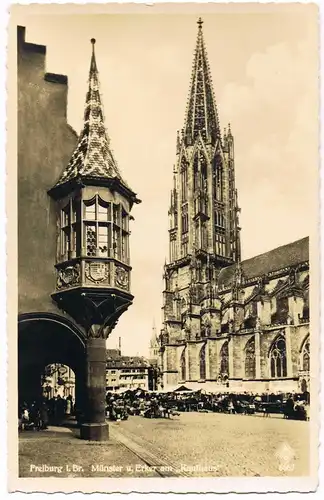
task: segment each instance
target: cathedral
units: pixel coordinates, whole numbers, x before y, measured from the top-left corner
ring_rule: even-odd
[[[191,389],[204,389],[210,392],[224,390],[262,392],[302,392],[309,390],[310,374],[309,305],[309,241],[307,237],[246,260],[241,261],[241,253],[238,197],[235,182],[234,138],[230,126],[221,131],[203,33],[203,21],[199,18],[197,40],[184,127],[177,135],[176,155],[169,213],[169,258],[164,267],[163,322],[160,338],[160,359],[161,387],[172,390],[182,384]]]

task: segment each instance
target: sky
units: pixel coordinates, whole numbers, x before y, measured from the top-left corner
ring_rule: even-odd
[[[108,347],[116,347],[121,336],[123,354],[147,355],[154,320],[158,331],[161,327],[162,283],[163,264],[168,254],[168,213],[173,166],[175,162],[176,131],[183,126],[197,31],[197,18],[202,15],[204,22],[203,29],[221,125],[225,127],[230,121],[235,143],[236,183],[241,211],[241,227],[242,258],[246,259],[313,233],[317,223],[318,187],[318,41],[316,9],[313,5],[291,4],[281,5],[251,5],[247,8],[233,4],[220,6],[192,5],[189,10],[179,6],[174,12],[150,9],[127,13],[127,6],[116,15],[112,11],[89,15],[84,8],[76,15],[61,8],[58,12],[42,9],[38,14],[29,7],[22,6],[15,14],[15,23],[26,26],[26,41],[47,45],[46,71],[68,75],[68,121],[78,134],[81,130],[91,53],[90,38],[96,38],[96,56],[107,128],[113,150],[123,176],[142,201],[140,205],[134,206],[130,242],[134,303],[121,318],[107,343]]]

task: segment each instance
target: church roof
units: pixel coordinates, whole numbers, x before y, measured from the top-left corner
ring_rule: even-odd
[[[241,262],[242,275],[247,279],[267,274],[271,272],[296,265],[309,260],[309,238],[306,237],[291,243],[281,246],[267,252]],[[219,277],[218,284],[222,287],[230,286],[233,281],[236,267],[236,263],[230,266],[221,270]]]
[[[60,186],[74,179],[92,178],[97,179],[113,179],[117,180],[128,190],[132,192],[127,184],[123,179],[109,144],[109,139],[105,128],[103,108],[99,88],[98,72],[94,49],[95,39],[91,39],[92,47],[92,52],[89,76],[89,83],[84,114],[84,125],[79,137],[77,145],[67,166],[55,187]]]
[[[198,21],[198,32],[192,72],[191,78],[189,95],[186,113],[184,131],[184,136],[193,140],[201,134],[204,139],[210,138],[214,143],[216,138],[221,136],[218,116],[212,81],[208,59],[203,37],[203,33],[202,26],[203,22],[200,17]]]

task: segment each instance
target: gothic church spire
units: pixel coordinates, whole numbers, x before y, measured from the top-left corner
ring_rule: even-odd
[[[206,48],[204,43],[202,26],[203,22],[200,17],[198,21],[198,30],[196,46],[192,71],[189,95],[186,113],[184,131],[185,141],[187,145],[193,144],[195,140],[200,134],[205,141],[214,144],[217,138],[221,136],[218,115],[213,88]]]
[[[92,47],[92,51],[89,75],[89,81],[84,114],[84,125],[79,137],[77,145],[73,153],[69,163],[56,185],[60,186],[75,179],[91,178],[92,179],[111,179],[115,180],[130,192],[132,192],[126,182],[123,180],[115,159],[109,145],[109,139],[105,128],[103,108],[100,94],[98,72],[94,48],[96,40],[92,37],[91,41]]]

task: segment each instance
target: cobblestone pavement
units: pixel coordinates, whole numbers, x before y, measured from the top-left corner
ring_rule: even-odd
[[[116,440],[120,433],[129,440],[162,457],[166,463],[175,465],[180,472],[190,476],[293,476],[307,475],[309,470],[309,422],[294,421],[278,418],[257,416],[191,412],[193,413],[181,413],[179,417],[171,419],[148,419],[141,417],[130,417],[128,421],[111,424],[111,436],[116,431]]]
[[[117,442],[112,437],[108,442],[100,443],[82,441],[75,432],[65,428],[55,428],[51,427],[48,431],[29,431],[21,433],[19,437],[19,477],[123,477],[160,477],[158,473],[146,467],[146,463],[137,455],[122,444]]]
[[[218,476],[294,476],[307,475],[309,458],[308,444],[310,423],[286,420],[282,418],[191,412],[182,414],[172,419],[148,419],[141,417],[130,417],[128,421],[110,423],[110,440],[105,443],[92,443],[80,440],[78,436],[78,431],[64,428],[52,428],[46,431],[21,433],[19,441],[19,477],[172,477],[177,476],[188,477]],[[46,470],[48,466],[56,469]]]

